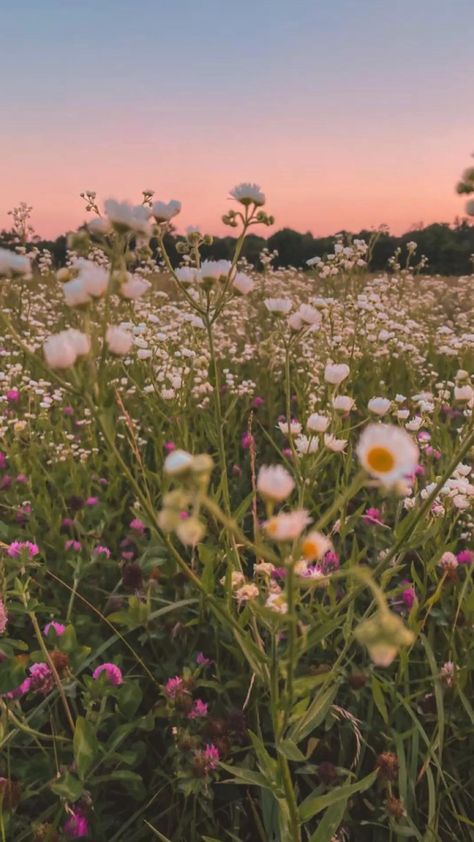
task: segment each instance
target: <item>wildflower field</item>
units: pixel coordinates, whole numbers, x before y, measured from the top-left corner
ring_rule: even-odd
[[[70,239],[67,266],[53,267],[48,255],[28,245],[28,207],[15,211],[16,247],[0,250],[0,554],[0,840],[47,842],[83,838],[92,842],[377,842],[474,840],[473,585],[474,308],[473,277],[430,278],[413,242],[378,277],[369,271],[372,242],[337,239],[332,252],[303,270],[274,268],[268,251],[255,270],[244,259],[247,232],[272,223],[261,188],[244,183],[232,190],[232,209],[222,218],[238,235],[233,261],[201,260],[200,251],[211,239],[195,228],[179,239],[180,266],[172,266],[164,245],[181,205],[156,201],[150,191],[137,206],[84,193],[90,222]]]

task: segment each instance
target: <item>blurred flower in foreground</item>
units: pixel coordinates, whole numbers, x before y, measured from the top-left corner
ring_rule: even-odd
[[[392,486],[400,481],[413,475],[418,463],[419,450],[417,446],[408,433],[393,425],[381,424],[371,424],[366,427],[359,440],[357,447],[357,454],[360,462],[367,472],[378,479],[386,486]]]
[[[415,637],[412,631],[406,627],[400,617],[385,608],[380,610],[371,618],[361,622],[354,632],[355,636],[359,643],[366,646],[370,657],[375,665],[385,667],[391,664],[402,646],[407,646],[414,642]]]

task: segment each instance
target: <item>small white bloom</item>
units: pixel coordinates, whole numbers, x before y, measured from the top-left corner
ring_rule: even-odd
[[[351,411],[355,404],[355,401],[349,396],[342,395],[338,395],[333,398],[332,402],[333,408],[337,411],[341,411],[347,413]]]
[[[300,422],[293,420],[291,420],[289,424],[285,421],[278,423],[278,427],[284,435],[294,436],[299,435],[302,431],[302,426]]]
[[[245,578],[243,573],[239,571],[232,571],[230,579],[231,588],[234,589],[239,587],[245,582]],[[219,581],[222,586],[225,586],[226,582],[226,576],[223,576]]]
[[[266,198],[264,193],[261,190],[260,186],[254,183],[241,183],[233,188],[230,192],[231,196],[242,204],[247,205],[254,204],[261,207],[265,202]]]
[[[254,280],[248,275],[243,272],[237,272],[232,282],[234,290],[235,290],[242,295],[247,295],[253,291],[254,287]]]
[[[178,267],[175,271],[176,276],[179,282],[186,286],[194,284],[196,282],[198,270],[194,267],[185,266],[183,267]]]
[[[68,329],[49,337],[42,346],[47,364],[52,368],[65,369],[73,366],[76,361],[77,357],[87,354],[90,350],[90,338],[76,329]]]
[[[341,364],[327,364],[325,368],[324,378],[327,383],[334,385],[338,385],[344,381],[349,376],[350,370],[349,366],[343,363]]]
[[[106,342],[111,352],[119,356],[124,356],[128,354],[133,344],[133,336],[129,332],[118,326],[112,325],[107,328],[106,335]]]
[[[456,401],[465,402],[463,401],[469,402],[474,399],[474,389],[469,385],[465,385],[463,386],[455,386],[454,391],[454,397]]]
[[[286,601],[284,592],[280,591],[278,592],[270,593],[265,603],[265,606],[276,613],[282,614],[286,614],[288,611],[288,605]]]
[[[152,214],[158,222],[170,221],[174,217],[180,213],[181,209],[181,202],[175,200],[171,200],[167,203],[160,201],[154,202],[152,206]]]
[[[327,416],[316,413],[312,413],[309,417],[306,424],[306,428],[311,432],[324,433],[328,428],[330,419]]]
[[[110,233],[112,228],[111,224],[109,219],[102,217],[96,217],[87,223],[87,226],[91,234],[96,235],[106,235]]]
[[[387,414],[390,409],[391,405],[391,401],[389,399],[381,397],[374,397],[369,400],[368,405],[368,409],[373,413],[380,416]]]
[[[133,300],[140,298],[144,294],[146,293],[151,286],[150,282],[136,275],[132,276],[129,276],[128,280],[121,284],[119,291],[120,296],[126,299]]]
[[[465,510],[470,507],[470,503],[469,499],[465,496],[461,494],[456,494],[453,498],[452,502],[455,507],[460,510]]]
[[[164,462],[164,472],[170,476],[175,476],[186,473],[190,470],[194,460],[193,455],[188,452],[181,449],[177,449],[168,454]]]
[[[286,469],[280,465],[274,465],[272,466],[262,466],[258,472],[257,483],[257,489],[262,496],[277,502],[281,502],[286,499],[290,495],[294,488],[295,484],[293,479]]]
[[[82,280],[78,277],[63,284],[62,290],[64,295],[65,303],[69,306],[73,307],[82,305],[87,303],[91,300],[89,295]]]
[[[246,583],[239,588],[235,591],[234,595],[239,603],[244,602],[255,599],[259,596],[259,590],[258,586],[254,583]]]
[[[301,434],[295,438],[295,445],[297,452],[301,455],[306,455],[315,453],[318,449],[319,445],[319,439],[315,437],[308,438],[306,435]]]
[[[324,442],[326,447],[331,451],[339,453],[344,451],[348,443],[346,439],[339,439],[333,435],[325,433],[324,438]]]
[[[300,316],[298,312],[291,314],[288,320],[288,324],[291,329],[295,331],[300,331],[304,327],[304,323]]]
[[[0,248],[0,276],[4,276],[11,277],[17,275],[28,275],[31,271],[31,265],[28,257],[16,253],[4,248]]]
[[[317,309],[312,306],[308,304],[301,304],[297,312],[302,321],[306,324],[310,325],[314,328],[319,327],[321,323],[321,315]]]
[[[112,226],[119,232],[132,231],[146,235],[151,235],[151,227],[149,221],[151,210],[143,205],[132,205],[126,201],[120,202],[113,199],[107,199],[104,204],[105,211]]]
[[[264,300],[264,304],[267,310],[271,313],[282,316],[284,315],[288,315],[293,305],[292,301],[290,299],[282,298],[269,298]]]
[[[216,261],[210,260],[204,260],[202,263],[200,268],[197,273],[197,279],[202,282],[214,282],[227,280],[232,267],[231,261],[225,260],[220,260]]]
[[[405,424],[405,428],[410,432],[416,432],[420,429],[423,424],[423,419],[419,416],[415,416],[412,420]]]

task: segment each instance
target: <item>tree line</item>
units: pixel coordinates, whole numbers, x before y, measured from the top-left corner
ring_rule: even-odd
[[[410,231],[400,236],[395,236],[385,229],[380,231],[373,250],[370,267],[374,271],[381,271],[389,268],[388,259],[400,248],[402,265],[407,251],[407,242],[417,242],[416,256],[426,255],[428,262],[425,272],[432,274],[453,275],[470,274],[473,268],[474,244],[474,226],[464,219],[456,220],[454,224],[436,223]],[[335,236],[316,237],[310,232],[302,233],[289,228],[283,228],[266,238],[254,235],[248,235],[242,255],[252,264],[259,268],[260,254],[264,248],[279,253],[272,262],[274,266],[291,266],[304,269],[308,260],[316,256],[323,257],[334,250]],[[202,248],[203,257],[210,259],[229,259],[233,254],[236,238],[231,236],[214,237],[212,244]],[[35,244],[39,249],[46,248],[51,252],[56,267],[64,265],[67,246],[67,236],[60,236],[54,240],[35,239]],[[183,237],[166,235],[165,242],[174,265],[178,265],[181,258],[176,249],[176,244]],[[356,233],[342,232],[345,236],[369,241],[374,235],[374,230],[362,230]],[[0,231],[0,246],[8,247],[12,245],[12,232]]]

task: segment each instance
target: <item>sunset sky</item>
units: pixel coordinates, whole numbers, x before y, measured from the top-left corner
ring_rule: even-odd
[[[473,0],[115,0],[0,0],[0,70],[2,80],[0,150],[0,227],[8,225],[7,210],[24,199],[34,206],[34,225],[42,236],[56,235],[79,225],[85,218],[79,192],[94,188],[99,196],[140,201],[142,188],[154,188],[156,199],[181,199],[183,208],[178,227],[196,223],[209,232],[222,233],[221,213],[229,207],[228,191],[239,180],[261,183],[279,228],[285,225],[319,234],[388,224],[396,234],[420,222],[450,221],[463,212],[463,200],[454,193],[454,184],[474,153]]]

